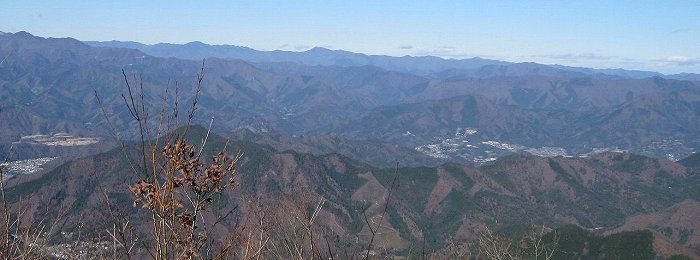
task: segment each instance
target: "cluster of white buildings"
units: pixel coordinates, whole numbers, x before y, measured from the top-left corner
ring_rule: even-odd
[[[44,157],[40,158],[30,159],[25,160],[11,161],[6,163],[0,164],[0,167],[3,167],[3,173],[4,177],[10,178],[17,175],[24,174],[31,174],[43,170],[42,166],[54,160],[59,157]]]

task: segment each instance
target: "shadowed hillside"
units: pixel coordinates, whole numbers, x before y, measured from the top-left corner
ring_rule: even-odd
[[[389,201],[388,218],[378,238],[379,245],[401,252],[414,248],[423,237],[431,250],[438,248],[449,239],[474,239],[487,227],[505,232],[518,229],[524,222],[541,223],[551,226],[573,223],[583,227],[610,230],[623,224],[631,216],[660,212],[682,201],[700,199],[692,190],[700,183],[697,175],[691,173],[682,165],[669,161],[622,153],[606,153],[587,158],[545,158],[517,155],[502,158],[491,164],[473,168],[450,163],[437,167],[400,167],[393,198]],[[380,206],[389,191],[394,170],[373,167],[337,154],[319,155],[303,154],[291,151],[278,152],[270,147],[248,142],[229,142],[228,151],[244,153],[240,163],[240,190],[224,197],[216,210],[225,211],[250,202],[246,197],[262,201],[304,190],[311,196],[327,200],[317,223],[340,240],[368,239],[368,231],[363,215],[373,219],[382,213]],[[81,218],[66,217],[57,231],[75,231],[78,225],[96,232],[105,228],[104,215],[94,213],[106,206],[99,189],[105,189],[121,211],[134,212],[128,187],[135,179],[119,149],[110,152],[80,159],[64,164],[38,178],[15,185],[8,190],[10,201],[17,201],[18,197],[32,198],[32,217],[56,216],[61,209]],[[213,134],[209,139],[205,155],[222,148],[227,141]],[[198,127],[192,128],[190,140],[200,140],[207,130]]]
[[[586,72],[565,70],[538,64],[477,64],[478,68],[433,75],[417,75],[370,66],[305,65],[288,62],[270,63],[252,63],[248,61],[212,58],[205,62],[206,75],[198,104],[202,115],[197,123],[205,125],[213,115],[217,120],[216,132],[231,132],[239,128],[246,128],[257,133],[271,132],[286,135],[336,135],[348,139],[389,139],[396,145],[409,149],[428,144],[460,127],[479,127],[485,137],[498,139],[482,141],[513,142],[535,148],[546,146],[563,147],[574,153],[588,152],[592,148],[617,147],[646,155],[684,157],[698,147],[696,132],[699,87],[697,82],[650,77],[646,78],[599,77]],[[96,90],[118,131],[133,134],[129,113],[123,105],[124,79],[122,68],[132,84],[144,86],[144,99],[152,105],[175,99],[175,84],[182,94],[191,93],[195,75],[201,70],[202,62],[169,58],[158,58],[133,49],[91,46],[70,38],[43,38],[20,32],[0,35],[0,55],[7,57],[0,68],[0,120],[12,123],[0,125],[0,142],[13,142],[26,135],[64,132],[81,137],[109,136],[95,96]],[[421,133],[416,139],[400,138],[409,128]],[[471,102],[465,96],[474,96],[477,101]],[[159,113],[154,105],[152,114]]]

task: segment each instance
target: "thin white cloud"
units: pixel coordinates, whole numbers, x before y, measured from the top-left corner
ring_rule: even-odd
[[[686,62],[690,60],[691,60],[691,58],[686,56],[671,56],[667,58],[668,61],[675,62]]]
[[[593,53],[565,53],[563,54],[546,54],[526,56],[532,58],[543,58],[557,60],[571,61],[574,60],[612,60],[618,57],[613,56],[609,56],[601,55]]]
[[[651,61],[654,62],[658,65],[666,65],[687,66],[691,66],[700,65],[700,58],[696,57],[692,57],[679,55],[673,55],[675,56],[671,56],[661,59],[656,59]]]
[[[441,46],[434,49],[428,49],[416,50],[412,52],[412,55],[417,56],[435,56],[445,58],[452,58],[456,59],[476,57],[473,53],[468,53],[460,50],[453,46]]]
[[[398,49],[403,49],[407,50],[409,49],[413,49],[413,46],[411,45],[402,45],[398,47],[400,48]]]

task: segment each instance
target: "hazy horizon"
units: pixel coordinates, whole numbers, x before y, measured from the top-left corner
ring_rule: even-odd
[[[305,51],[315,46],[373,55],[406,56],[432,56],[458,59],[476,57],[514,62],[532,62],[579,67],[656,71],[666,74],[686,73],[700,73],[700,21],[694,12],[700,9],[700,2],[682,1],[653,2],[649,1],[524,2],[510,1],[478,1],[465,3],[401,1],[363,2],[333,2],[311,1],[297,2],[215,1],[204,4],[199,3],[154,1],[148,2],[125,1],[119,2],[35,1],[31,2],[12,2],[5,5],[7,12],[0,19],[0,31],[10,32],[25,31],[41,37],[70,37],[85,41],[133,41],[147,44],[201,42],[217,45],[223,44],[249,47],[258,50]]]

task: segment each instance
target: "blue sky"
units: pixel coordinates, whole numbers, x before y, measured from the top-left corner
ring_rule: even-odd
[[[83,40],[127,40],[148,43],[201,41],[206,43],[239,45],[264,50],[278,49],[300,51],[316,46],[373,54],[402,55],[432,55],[450,58],[480,57],[518,62],[527,61],[599,68],[618,68],[651,70],[666,73],[691,72],[700,74],[700,1],[407,1],[102,1],[64,1],[3,1],[0,19],[0,31],[10,32],[25,31],[44,37],[71,37]]]

